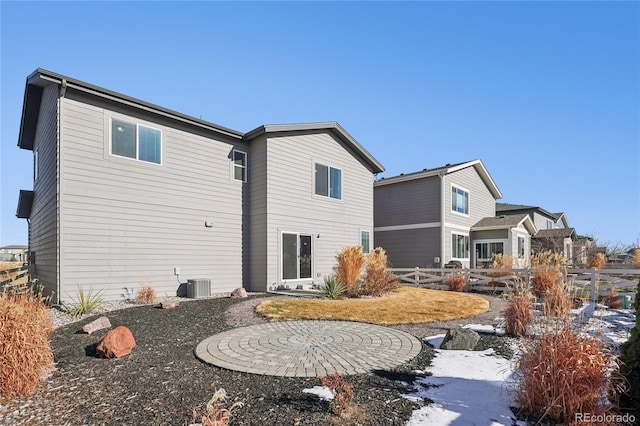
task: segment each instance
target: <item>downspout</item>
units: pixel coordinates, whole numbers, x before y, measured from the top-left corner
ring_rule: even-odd
[[[65,97],[67,88],[67,80],[63,78],[60,84],[59,94],[57,102],[57,130],[56,134],[57,154],[56,164],[57,170],[57,192],[58,196],[57,207],[57,216],[58,220],[57,235],[57,287],[57,300],[61,303],[62,275],[62,269],[63,265],[62,254],[62,229],[63,225],[62,210],[62,181],[63,177],[62,170],[62,143],[63,139],[62,130],[62,122],[63,104],[62,99]]]

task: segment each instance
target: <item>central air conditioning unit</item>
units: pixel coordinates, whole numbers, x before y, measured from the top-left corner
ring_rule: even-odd
[[[207,297],[211,296],[211,284],[210,279],[202,278],[197,279],[191,279],[187,281],[187,298],[196,298]]]

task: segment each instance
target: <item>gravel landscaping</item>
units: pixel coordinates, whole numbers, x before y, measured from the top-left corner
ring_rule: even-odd
[[[320,378],[285,378],[255,375],[225,370],[200,362],[192,353],[199,342],[212,335],[232,328],[266,321],[254,313],[254,307],[267,295],[255,295],[247,299],[214,298],[184,302],[174,309],[160,309],[154,305],[136,306],[106,313],[113,326],[124,325],[130,328],[138,344],[130,355],[117,359],[103,359],[95,357],[95,346],[106,330],[87,335],[78,332],[83,325],[95,319],[96,315],[57,328],[51,337],[57,368],[35,395],[28,399],[0,404],[0,424],[99,425],[130,425],[134,424],[185,425],[192,423],[192,409],[202,409],[217,389],[224,388],[229,396],[228,405],[241,400],[245,406],[234,411],[230,424],[245,425],[377,424],[384,425],[403,425],[422,404],[402,397],[411,391],[410,384],[417,378],[413,371],[426,369],[433,355],[433,350],[425,344],[421,353],[410,362],[391,371],[383,371],[347,377],[354,384],[354,403],[344,419],[330,413],[328,403],[302,390],[320,386]],[[397,326],[393,327],[421,338],[442,332],[448,328],[470,323],[493,324],[504,308],[504,301],[487,296],[491,303],[490,311],[475,318],[439,323]],[[503,337],[484,336],[478,349],[493,347],[504,356],[511,356]]]

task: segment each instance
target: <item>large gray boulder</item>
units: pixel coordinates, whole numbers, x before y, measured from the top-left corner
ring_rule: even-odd
[[[460,328],[456,329],[449,329],[440,346],[440,349],[451,350],[473,350],[481,338],[478,333],[470,329],[464,328]]]

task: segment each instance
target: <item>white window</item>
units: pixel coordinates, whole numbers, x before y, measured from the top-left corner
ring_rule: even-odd
[[[463,259],[469,259],[469,236],[467,235],[452,233],[452,258]]]
[[[232,154],[233,158],[234,179],[239,180],[243,182],[247,182],[247,153],[237,150],[233,150]]]
[[[476,260],[483,261],[491,261],[493,254],[504,254],[504,242],[484,242],[482,243],[476,243],[475,246],[476,256]]]
[[[523,258],[525,257],[525,238],[521,236],[518,236],[518,257]]]
[[[546,229],[553,229],[553,222],[551,220],[547,220],[546,225]]]
[[[370,251],[370,232],[368,231],[361,231],[361,244],[363,252],[363,253],[368,254]]]
[[[315,166],[315,194],[336,199],[342,199],[341,192],[342,187],[341,170],[336,168],[316,163]]]
[[[157,164],[161,164],[162,158],[162,136],[160,130],[138,124],[116,119],[112,119],[111,132],[111,155],[120,156]]]
[[[459,213],[469,215],[469,192],[455,186],[452,186],[452,194],[451,192],[452,200],[452,211]]]

